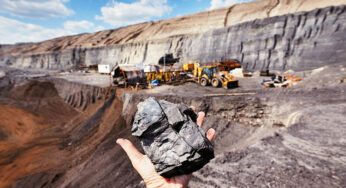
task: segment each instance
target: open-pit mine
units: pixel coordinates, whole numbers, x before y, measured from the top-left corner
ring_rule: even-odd
[[[130,134],[138,103],[150,97],[161,99],[174,103],[184,103],[206,113],[203,129],[214,128],[216,132],[213,142],[215,157],[201,169],[193,173],[188,187],[346,187],[346,0],[264,0],[158,21],[148,22],[110,30],[63,37],[36,43],[23,43],[12,45],[0,45],[0,187],[146,187],[125,153],[116,143],[117,138],[128,138],[143,152],[139,140]],[[120,72],[133,71],[129,64],[139,70],[146,65],[162,66],[162,58],[168,65],[173,58],[175,63],[166,72],[174,69],[175,81],[161,81],[157,87],[150,79],[144,84],[114,84],[114,74],[101,74],[91,69],[98,65],[108,65],[113,68],[123,66]],[[238,62],[243,74],[237,77],[237,86],[226,89],[222,87],[202,86],[203,71],[198,75],[183,73],[184,64],[197,62],[201,64],[228,61]],[[300,80],[293,84],[276,87],[275,75],[281,79],[293,74]],[[264,87],[263,80],[273,81],[272,87]],[[217,80],[216,76],[205,83],[211,85]],[[131,79],[136,74],[128,74],[124,79]],[[207,65],[205,69],[215,66]]]

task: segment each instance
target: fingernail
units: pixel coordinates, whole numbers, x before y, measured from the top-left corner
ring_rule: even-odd
[[[116,143],[120,145],[120,143],[122,140],[122,138],[118,138],[116,141]]]
[[[212,135],[215,131],[213,128],[210,128],[207,132],[208,135]]]
[[[203,116],[205,116],[205,113],[203,112],[199,112],[198,115],[198,117]]]

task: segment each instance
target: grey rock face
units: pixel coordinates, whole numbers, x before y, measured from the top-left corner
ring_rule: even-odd
[[[185,104],[175,104],[162,100],[159,101],[151,97],[138,104],[138,110],[135,116],[132,128],[132,135],[137,136],[140,140],[143,148],[146,154],[152,161],[158,173],[165,177],[170,177],[178,175],[187,174],[191,173],[203,167],[210,159],[214,158],[213,146],[205,136],[205,132],[196,124],[197,115]]]
[[[343,64],[346,57],[346,9],[346,4],[341,6],[322,8],[307,12],[301,12],[251,21],[190,35],[190,34],[174,36],[160,40],[151,40],[134,43],[125,44],[93,48],[79,48],[68,50],[57,51],[49,53],[29,55],[8,56],[0,53],[0,65],[11,66],[21,68],[64,69],[74,68],[77,65],[108,64],[112,65],[128,63],[135,64],[145,63],[146,64],[157,64],[160,58],[169,53],[173,54],[174,58],[179,58],[181,64],[187,62],[195,61],[204,62],[210,62],[231,59],[238,59],[245,68],[249,71],[257,71],[265,68],[273,70],[287,70],[291,69],[296,71],[311,70],[322,66],[334,64]]]

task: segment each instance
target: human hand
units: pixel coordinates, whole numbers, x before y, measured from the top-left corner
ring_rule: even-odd
[[[129,140],[120,138],[115,142],[121,146],[128,156],[133,166],[140,175],[146,184],[147,188],[153,188],[162,187],[166,188],[177,187],[187,187],[189,181],[192,175],[192,174],[185,175],[181,175],[169,178],[165,178],[159,175],[156,171],[154,165],[147,156],[139,152],[133,144]],[[202,126],[204,120],[205,114],[204,112],[198,112],[197,125]],[[212,141],[215,135],[215,130],[211,128],[207,132],[206,136],[210,142]],[[196,109],[193,107],[191,108],[194,110]]]

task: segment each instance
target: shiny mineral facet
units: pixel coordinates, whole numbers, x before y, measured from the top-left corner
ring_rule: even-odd
[[[214,156],[213,146],[205,136],[205,133],[196,123],[197,116],[195,112],[185,104],[175,104],[162,100],[157,100],[151,97],[138,104],[138,110],[135,116],[132,128],[132,135],[137,136],[140,140],[143,148],[146,154],[152,161],[158,173],[165,177],[170,177],[178,175],[187,174],[191,173],[201,168],[211,160]]]

